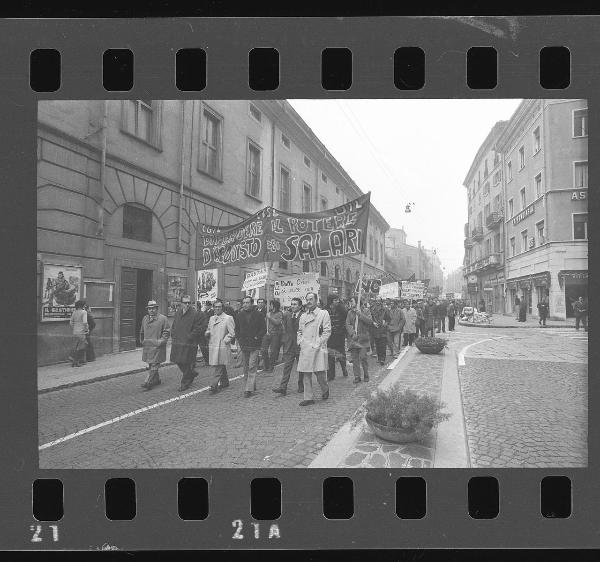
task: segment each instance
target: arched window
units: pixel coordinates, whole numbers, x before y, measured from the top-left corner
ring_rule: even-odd
[[[337,281],[340,277],[340,268],[337,264],[335,267],[335,278]]]
[[[327,263],[325,262],[321,262],[321,276],[323,277],[327,277]]]

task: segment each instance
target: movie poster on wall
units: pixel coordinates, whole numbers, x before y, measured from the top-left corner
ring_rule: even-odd
[[[186,294],[187,284],[187,277],[175,275],[169,275],[168,278],[167,305],[167,316],[173,316],[177,310],[181,302],[181,298]]]
[[[55,321],[69,320],[75,308],[75,302],[81,298],[82,280],[82,266],[43,264],[42,285],[42,314],[41,318],[42,322]]]
[[[208,301],[212,302],[218,297],[218,269],[197,270],[197,290],[196,292],[197,302],[203,305]]]

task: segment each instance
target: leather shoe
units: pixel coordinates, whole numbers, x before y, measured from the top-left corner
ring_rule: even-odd
[[[367,376],[365,376],[364,379],[365,382],[369,382],[369,377]]]
[[[189,384],[183,384],[179,387],[178,391],[182,392],[186,390],[190,387],[191,383],[187,383]]]
[[[252,392],[250,391],[245,391],[244,393],[244,397],[247,398],[252,396]]]
[[[275,393],[281,394],[281,395],[285,396],[286,394],[286,389],[278,388],[274,388],[271,390]]]
[[[322,400],[327,400],[329,397],[329,390],[326,390],[322,395]]]
[[[361,379],[359,378],[357,379],[356,377],[353,382],[355,383],[353,384],[357,384],[361,382]]]
[[[314,400],[304,400],[299,403],[300,406],[304,406],[311,405],[315,403]]]
[[[302,393],[304,392],[304,388],[302,387],[298,387],[297,391],[298,393]]]
[[[218,386],[219,385],[214,384],[216,385],[211,385],[209,388],[210,393],[213,394],[217,393],[219,389]]]

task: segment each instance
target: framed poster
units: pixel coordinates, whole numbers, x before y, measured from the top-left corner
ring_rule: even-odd
[[[208,301],[214,301],[218,296],[218,269],[209,269],[205,270],[197,270],[197,285],[196,292],[197,302],[203,304]]]
[[[176,275],[168,275],[167,300],[167,316],[173,316],[178,308],[181,301],[182,296],[186,294],[187,286],[187,277]]]
[[[42,268],[42,299],[41,322],[62,321],[69,320],[75,308],[75,302],[81,298],[82,286],[82,266],[70,265],[60,265],[43,263]]]

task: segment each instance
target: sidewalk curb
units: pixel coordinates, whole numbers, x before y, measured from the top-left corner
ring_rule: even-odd
[[[38,394],[43,394],[64,389],[102,381],[123,376],[144,372],[148,369],[145,367],[140,367],[126,371],[107,374],[62,384],[41,389],[38,389]],[[161,364],[161,367],[167,367],[175,365],[171,362]]]
[[[475,323],[459,321],[458,324],[462,326],[489,329],[512,329],[516,328],[523,329],[543,329],[540,325],[503,325],[481,324],[475,324]],[[567,329],[571,328],[575,331],[575,328],[568,325],[548,324],[547,323],[546,328],[562,328]]]

